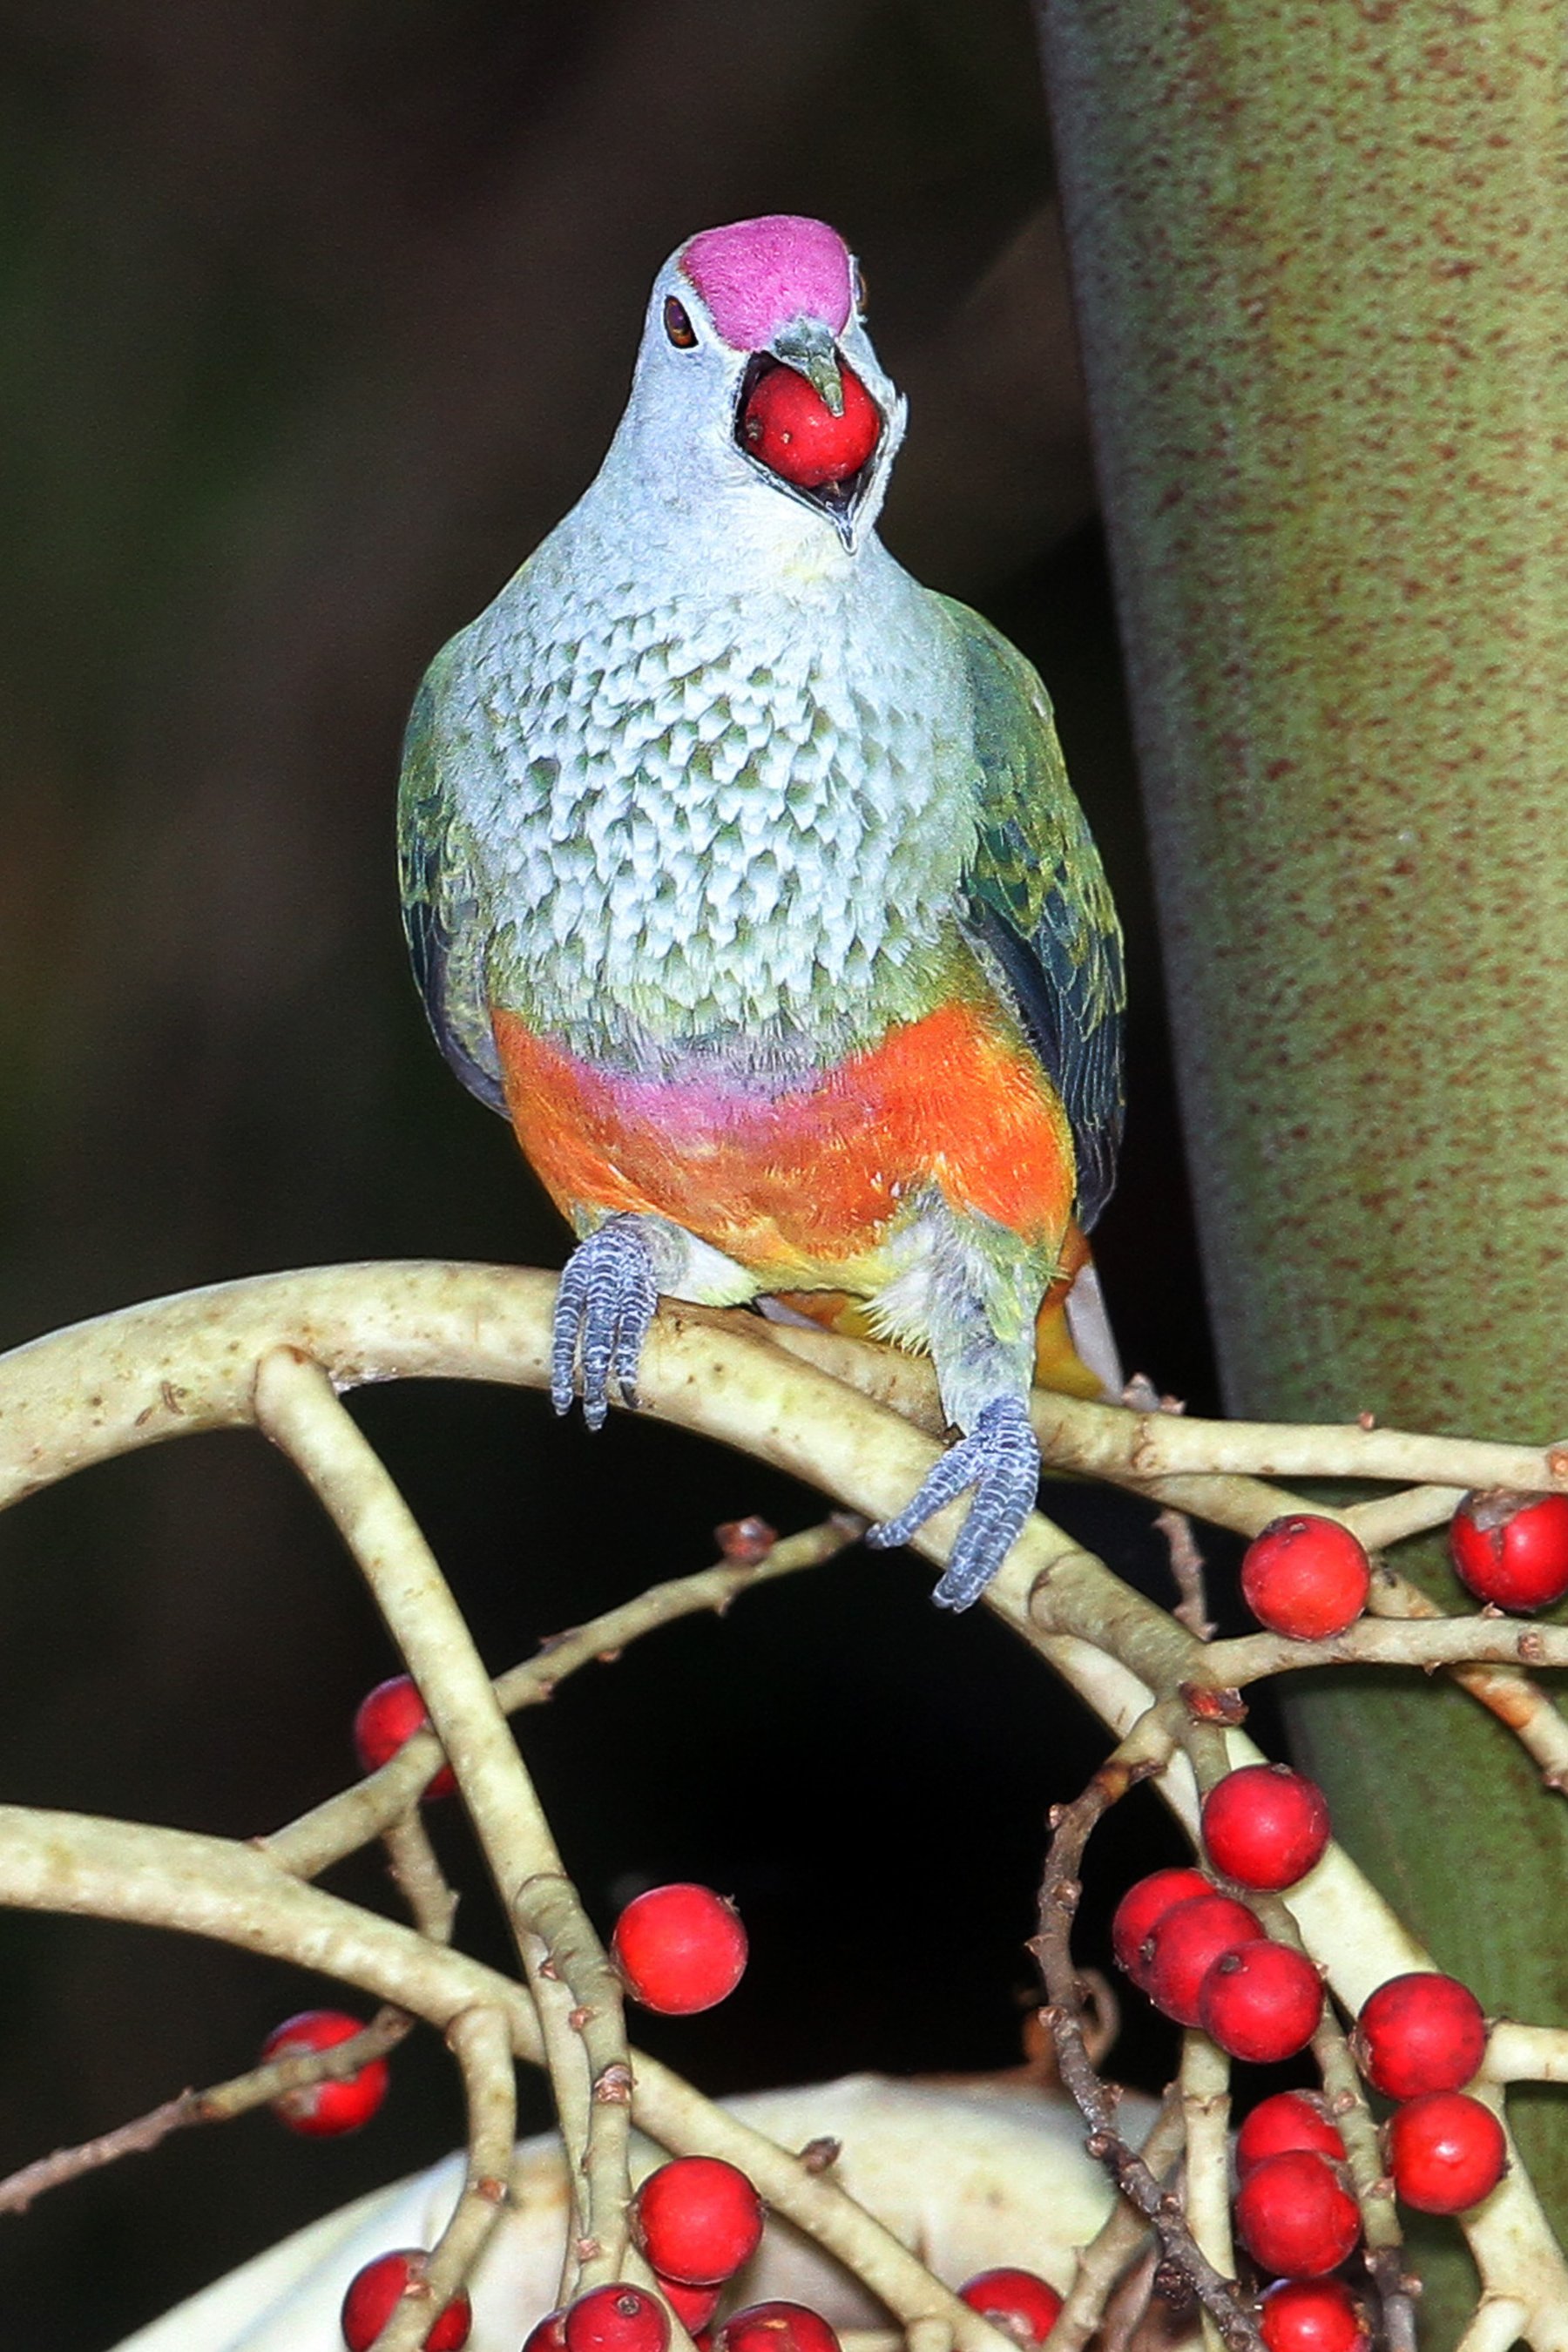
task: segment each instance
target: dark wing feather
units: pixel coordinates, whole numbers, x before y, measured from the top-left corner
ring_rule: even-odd
[[[398,849],[405,933],[426,1013],[442,1054],[466,1087],[503,1117],[508,1114],[483,984],[483,958],[487,937],[473,857],[447,780],[446,759],[455,748],[444,739],[442,697],[447,658],[444,653],[432,667],[419,690],[405,735],[398,813]]]
[[[967,926],[977,946],[1004,977],[1035,1049],[1058,1091],[1071,1128],[1077,1160],[1077,1219],[1085,1231],[1092,1227],[1111,1192],[1123,1120],[1121,1024],[1125,996],[1121,933],[1097,850],[1067,778],[1048,698],[1036,671],[999,633],[965,607],[946,604],[960,635],[969,679],[980,782],[976,846],[965,880]]]

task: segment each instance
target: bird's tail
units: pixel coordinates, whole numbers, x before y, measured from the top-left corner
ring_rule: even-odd
[[[1120,1402],[1125,1380],[1100,1286],[1087,1240],[1074,1226],[1069,1233],[1061,1273],[1047,1295],[1037,1319],[1035,1383],[1061,1393]],[[840,1292],[802,1292],[759,1299],[762,1312],[777,1319],[811,1321],[846,1336],[887,1342],[872,1325],[867,1302]]]

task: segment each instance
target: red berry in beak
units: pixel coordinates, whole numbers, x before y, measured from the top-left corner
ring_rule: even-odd
[[[847,367],[842,368],[843,414],[835,417],[814,387],[791,367],[780,363],[760,378],[746,402],[741,432],[747,450],[775,474],[798,488],[812,489],[847,479],[864,466],[876,447],[881,423],[879,411],[857,376]]]

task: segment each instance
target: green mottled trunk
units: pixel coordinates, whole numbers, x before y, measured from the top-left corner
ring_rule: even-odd
[[[1042,13],[1066,208],[1155,852],[1191,1161],[1228,1405],[1248,1416],[1348,1416],[1542,1440],[1568,1430],[1568,11],[1554,0],[1044,0]],[[1349,1843],[1447,1963],[1494,2004],[1538,2019],[1568,2020],[1568,1809],[1542,1792],[1508,1735],[1452,1692],[1340,1682],[1301,1702],[1298,1725]],[[1568,2113],[1558,2101],[1522,2118],[1527,2153],[1561,2225],[1568,2211]],[[1453,1595],[1435,1555],[1424,1573]]]

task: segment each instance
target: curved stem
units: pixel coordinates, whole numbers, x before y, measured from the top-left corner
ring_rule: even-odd
[[[508,1269],[405,1265],[276,1277],[150,1306],[37,1342],[0,1360],[0,1500],[31,1490],[89,1461],[190,1430],[264,1418],[298,1455],[387,1597],[420,1593],[408,1654],[444,1744],[477,1797],[475,1817],[505,1894],[522,1884],[517,1832],[498,1809],[527,1779],[483,1673],[405,1507],[331,1391],[359,1381],[422,1373],[544,1384],[552,1280]],[[896,1511],[937,1459],[930,1368],[847,1341],[667,1305],[645,1351],[641,1388],[655,1410],[824,1486],[868,1517]],[[1034,1408],[1055,1465],[1100,1473],[1194,1509],[1205,1477],[1226,1509],[1260,1507],[1264,1498],[1233,1482],[1291,1475],[1415,1480],[1424,1488],[1499,1483],[1543,1492],[1568,1486],[1568,1450],[1507,1447],[1370,1430],[1237,1427],[1037,1397]],[[1205,1646],[1037,1515],[987,1596],[991,1605],[1121,1731],[1166,1696],[1209,1681]],[[482,1994],[457,1956],[300,1885],[259,1853],[241,1858],[263,1874],[240,1884],[228,1861],[209,1885],[180,1885],[176,1924],[300,1957],[442,2021]],[[1568,2309],[1568,2280],[1525,2177],[1517,2171],[1466,2226],[1491,2290],[1525,2295],[1538,2344],[1568,2343],[1549,2315]],[[1331,1854],[1293,1905],[1343,1991],[1420,1960],[1382,1902],[1341,1855]],[[904,2319],[943,2318],[961,2346],[992,2343],[991,2330],[878,2241],[871,2254],[845,2200],[813,2231],[849,2231],[862,2277],[873,2258],[888,2282],[876,2289]],[[689,2115],[650,2069],[635,2090],[636,2112],[660,2138],[695,2128],[718,2154],[730,2121],[705,2105]],[[1496,1679],[1495,1696],[1544,1747],[1560,1737],[1514,1666],[1460,1667]],[[476,1981],[505,2003],[516,2047],[537,2058],[539,2037],[521,1989],[482,1971]],[[108,1906],[116,1916],[153,1916],[158,1904],[131,1872]],[[1173,1764],[1163,1785],[1177,1811],[1192,1821],[1191,1777]],[[25,1841],[17,1884],[55,1884],[55,1873]],[[824,2187],[796,2168],[779,2186],[812,2210]],[[529,1856],[540,1875],[559,1868],[542,1817]],[[914,1547],[940,1563],[947,1534],[939,1518]],[[770,2202],[792,2210],[742,2156]],[[11,1862],[0,1829],[0,1894]],[[174,1868],[176,1850],[163,1847],[153,1869]],[[393,1964],[384,1937],[408,1937]]]
[[[258,1424],[290,1457],[322,1501],[358,1562],[414,1677],[468,1809],[508,1913],[537,2009],[574,2179],[582,2178],[580,2231],[574,2240],[589,2285],[617,2277],[624,2261],[631,2190],[628,2167],[630,2074],[618,1984],[562,1864],[543,1811],[465,1621],[407,1505],[318,1364],[289,1348],[266,1354],[256,1370],[255,1393]]]
[[[433,2321],[466,2284],[507,2204],[516,2126],[516,2090],[510,2024],[504,2010],[488,2005],[464,2010],[449,2023],[447,2038],[462,2073],[467,2113],[467,2166],[457,2205],[438,2242],[413,2278],[374,2342],[374,2352],[419,2352]]]

